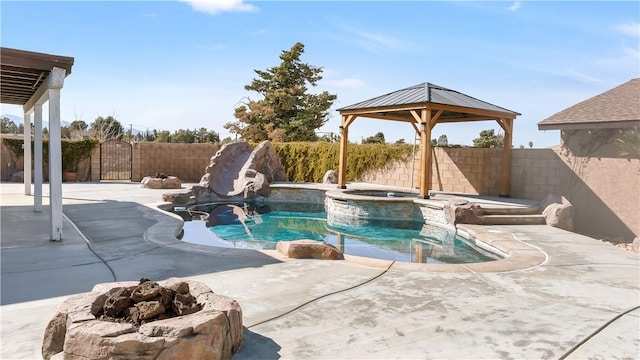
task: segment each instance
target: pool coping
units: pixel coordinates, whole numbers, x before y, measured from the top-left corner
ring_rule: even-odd
[[[520,271],[528,269],[544,264],[549,256],[539,248],[518,239],[513,233],[497,229],[484,225],[456,224],[456,232],[481,248],[495,249],[507,255],[504,259],[479,263],[451,264],[415,263],[363,257],[344,254],[344,260],[326,260],[330,261],[344,261],[365,266],[379,268],[389,268],[406,271],[442,273],[460,273],[464,272],[479,273],[491,273]],[[160,212],[168,217],[161,221],[152,213],[145,213],[143,217],[158,220],[155,224],[148,228],[144,234],[144,239],[155,244],[173,247],[186,251],[222,255],[231,252],[237,253],[242,252],[248,255],[260,253],[273,257],[279,260],[296,260],[287,257],[275,250],[263,250],[223,248],[183,242],[177,238],[184,225],[184,220],[179,216],[171,212],[173,204],[166,202],[144,204],[151,211]]]

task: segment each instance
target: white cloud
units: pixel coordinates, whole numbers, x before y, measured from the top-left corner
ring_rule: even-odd
[[[356,78],[342,78],[344,79],[334,80],[329,80],[325,81],[325,84],[332,87],[336,88],[345,89],[350,88],[348,89],[361,87],[365,85],[365,83],[363,80]]]
[[[257,11],[258,8],[241,0],[180,0],[180,1],[189,3],[195,11],[206,13],[211,15],[215,15],[222,12],[246,12]]]
[[[515,1],[511,6],[507,8],[508,10],[512,12],[516,12],[521,6],[521,1]]]
[[[627,36],[640,38],[640,23],[633,21],[627,23],[623,23],[615,25],[615,29],[622,34]]]

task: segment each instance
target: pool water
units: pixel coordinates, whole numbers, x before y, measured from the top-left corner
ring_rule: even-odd
[[[210,246],[233,248],[256,249],[275,249],[277,241],[288,241],[306,239],[321,241],[335,246],[346,254],[388,260],[427,263],[466,263],[492,261],[499,257],[478,248],[456,236],[454,232],[439,226],[431,225],[415,220],[368,220],[364,225],[360,220],[357,226],[336,226],[328,224],[323,205],[282,203],[270,203],[265,205],[257,206],[253,204],[211,204],[189,208],[185,211],[176,211],[185,219],[184,230],[181,239],[186,242]]]

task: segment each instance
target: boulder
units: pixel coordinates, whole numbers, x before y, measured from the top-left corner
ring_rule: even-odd
[[[480,206],[471,203],[465,200],[453,199],[455,200],[448,200],[444,205],[443,209],[445,218],[449,224],[481,224],[482,222],[481,215],[482,217],[483,212]]]
[[[269,184],[278,181],[287,181],[286,175],[277,153],[269,141],[264,141],[253,150],[247,142],[241,142],[226,144],[210,159],[210,163],[205,170],[206,172],[201,179],[196,198],[204,197],[199,188],[205,188],[218,196],[231,197],[243,194],[245,198],[253,198],[257,196],[269,196]]]
[[[142,179],[141,184],[143,188],[158,189],[178,189],[182,188],[181,182],[177,177],[173,176],[161,177],[157,177],[147,176]]]
[[[295,241],[281,241],[277,243],[276,247],[279,252],[290,258],[303,259],[311,259],[334,260],[343,259],[344,257],[340,250],[329,244],[322,242],[311,240],[297,240]]]
[[[182,192],[177,192],[163,193],[162,196],[163,201],[172,203],[174,205],[182,206],[195,204],[195,198],[193,198],[191,191],[180,191]]]
[[[324,175],[322,180],[323,184],[337,184],[338,182],[338,173],[334,170],[328,170]]]
[[[640,238],[638,237],[637,237],[633,240],[631,249],[633,253],[640,254]]]
[[[572,220],[573,214],[571,203],[563,196],[556,194],[549,194],[539,203],[539,208],[546,221],[547,225],[569,231],[573,231],[573,224]]]

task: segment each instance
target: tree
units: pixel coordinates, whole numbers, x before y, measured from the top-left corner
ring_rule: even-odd
[[[5,118],[0,119],[0,133],[17,133],[17,127],[15,123],[7,117],[3,117]]]
[[[124,131],[123,127],[119,121],[112,116],[108,116],[104,118],[99,115],[91,125],[91,131],[94,136],[99,139],[102,140],[119,139],[123,137]]]
[[[385,137],[383,133],[381,132],[379,132],[375,134],[375,135],[362,140],[362,144],[368,144],[385,143]]]
[[[226,123],[224,127],[232,133],[238,134],[245,140],[258,142],[269,139],[276,141],[305,141],[318,140],[315,131],[328,121],[328,111],[337,96],[324,91],[319,94],[308,94],[308,86],[316,87],[318,81],[322,79],[322,68],[314,66],[301,62],[300,57],[304,51],[304,45],[298,42],[287,51],[282,51],[280,57],[282,61],[279,65],[263,71],[259,70],[254,70],[258,77],[253,79],[251,84],[245,86],[245,90],[257,92],[263,99],[259,100],[246,99],[235,109],[234,116],[238,121]]]
[[[481,148],[502,148],[504,145],[504,135],[500,134],[495,134],[494,128],[487,130],[482,130],[480,133],[480,137],[473,139],[473,146]]]
[[[444,135],[440,135],[437,141],[437,145],[443,147],[444,147],[448,146],[448,142],[447,135],[443,134]]]
[[[531,141],[529,141],[528,146],[529,144],[529,148],[533,148],[533,142]]]
[[[155,130],[154,129],[154,134],[155,142],[166,143],[171,142],[171,138],[172,136],[170,132],[165,130],[163,131],[158,132]]]

